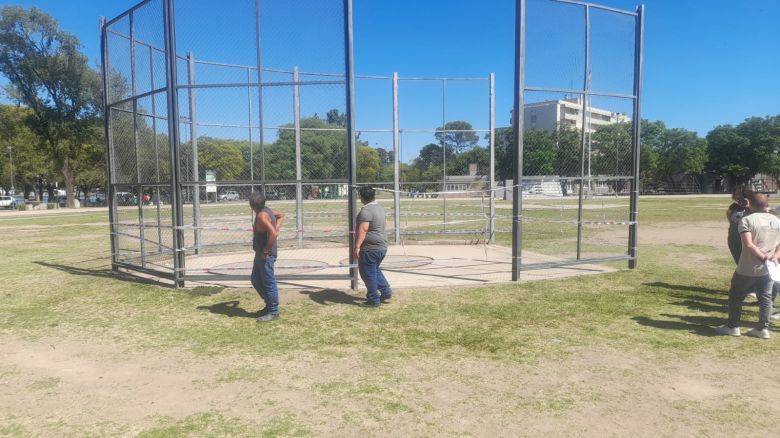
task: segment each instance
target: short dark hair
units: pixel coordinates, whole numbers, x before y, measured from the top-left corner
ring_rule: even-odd
[[[364,186],[359,188],[358,193],[362,201],[369,202],[374,202],[376,195],[375,189],[370,186]]]
[[[249,199],[249,203],[253,211],[260,212],[265,206],[266,201],[266,197],[260,193],[256,192],[251,195]]]

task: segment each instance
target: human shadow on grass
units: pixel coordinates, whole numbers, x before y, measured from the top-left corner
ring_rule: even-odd
[[[654,319],[642,316],[634,317],[631,319],[644,326],[668,330],[680,330],[706,337],[717,336],[717,334],[712,327],[723,324],[725,320],[723,318],[711,317],[690,317],[675,315],[662,314],[661,316],[672,318],[676,318],[679,320],[668,320]]]
[[[724,291],[720,289],[713,289],[704,287],[696,286],[673,284],[662,282],[653,282],[649,283],[645,283],[642,285],[648,286],[667,289],[671,290],[687,292],[695,292],[702,293],[719,295],[724,293]]]
[[[358,305],[364,300],[340,290],[332,289],[325,289],[321,290],[304,290],[299,293],[306,295],[313,301],[321,305],[341,304],[348,305]]]
[[[209,306],[197,306],[198,310],[208,311],[212,313],[227,316],[231,318],[235,317],[256,318],[259,316],[259,312],[250,312],[239,306],[240,302],[236,300],[213,304]]]

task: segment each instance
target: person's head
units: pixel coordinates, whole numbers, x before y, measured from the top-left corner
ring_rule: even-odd
[[[363,186],[358,190],[358,194],[363,204],[367,204],[373,202],[376,196],[376,193],[373,187],[369,186]]]
[[[750,191],[746,196],[747,203],[746,207],[753,212],[767,212],[769,205],[768,198],[767,194]]]
[[[265,206],[266,198],[263,194],[255,192],[251,195],[249,199],[249,203],[251,207],[254,212],[259,213]]]
[[[742,206],[745,206],[746,198],[753,191],[743,186],[738,186],[732,193],[732,200]]]

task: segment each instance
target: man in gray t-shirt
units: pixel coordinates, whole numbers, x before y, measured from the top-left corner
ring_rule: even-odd
[[[359,194],[363,206],[356,219],[357,226],[354,257],[358,262],[359,273],[367,289],[367,299],[364,305],[368,307],[379,307],[381,302],[386,302],[392,297],[392,291],[381,269],[381,264],[387,252],[387,241],[385,223],[386,213],[383,207],[375,201],[375,190],[371,187],[360,187]]]

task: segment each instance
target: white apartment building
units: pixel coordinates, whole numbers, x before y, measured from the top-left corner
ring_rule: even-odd
[[[524,119],[524,130],[539,129],[551,132],[556,130],[558,126],[564,125],[581,130],[583,121],[582,112],[583,105],[581,96],[573,99],[552,100],[525,104]],[[592,134],[598,126],[627,122],[631,119],[627,115],[593,107],[588,107],[590,124],[587,131]]]

